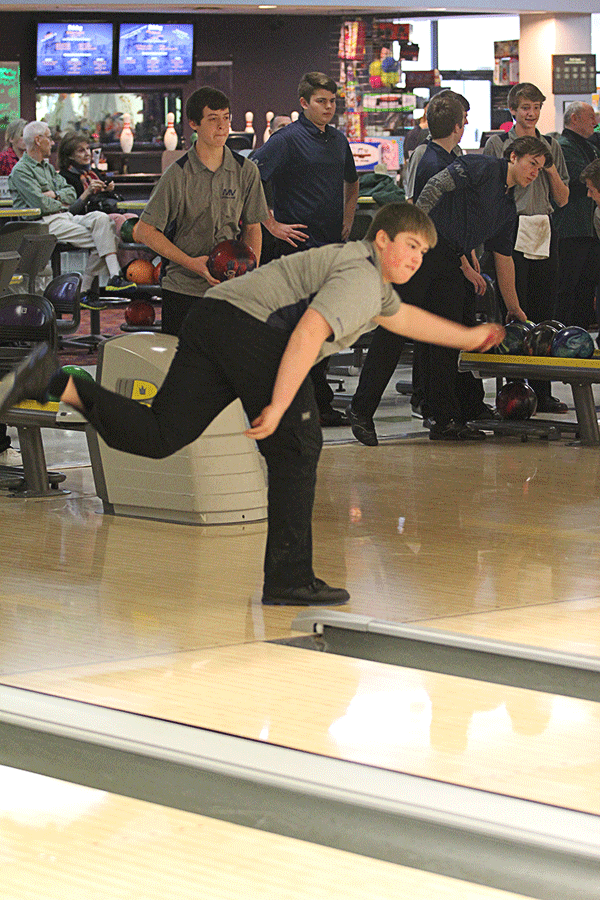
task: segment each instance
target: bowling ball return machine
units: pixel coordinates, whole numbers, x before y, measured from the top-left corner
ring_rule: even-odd
[[[157,460],[126,453],[110,448],[92,428],[86,431],[96,490],[103,503],[105,513],[197,525],[219,525],[263,521],[267,516],[267,493],[265,468],[255,443],[243,435],[248,424],[240,401],[236,400],[225,409],[196,441],[169,457]],[[96,379],[103,387],[141,403],[150,404],[162,383],[175,353],[177,337],[149,332],[125,333],[106,341],[100,346]]]

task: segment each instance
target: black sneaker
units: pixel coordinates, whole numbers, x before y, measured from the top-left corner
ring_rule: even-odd
[[[415,418],[423,420],[424,418],[421,405],[415,406],[411,405],[411,416]]]
[[[346,603],[350,598],[349,592],[344,589],[331,587],[321,579],[315,578],[312,583],[306,586],[284,589],[272,594],[263,594],[262,605],[302,606],[325,605],[341,605]]]
[[[58,365],[56,356],[47,343],[37,345],[28,356],[23,359],[16,368],[0,381],[0,415],[13,406],[25,399],[33,400],[43,403],[47,401],[47,387],[52,375],[56,372]]]
[[[351,427],[352,433],[358,441],[367,446],[378,446],[378,440],[374,424],[372,419],[361,416],[354,412],[351,406],[345,411]]]
[[[122,295],[133,294],[137,289],[136,283],[127,280],[118,275],[110,278],[106,285],[101,290],[106,293],[111,294]]]
[[[475,415],[469,416],[469,420],[499,420],[502,418],[499,412],[495,408],[488,404],[483,403]]]
[[[347,426],[350,424],[346,415],[342,411],[332,408],[319,413],[320,425],[323,427],[334,427]]]
[[[555,398],[550,396],[542,399],[538,398],[537,407],[537,413],[564,414],[568,412],[568,405]]]

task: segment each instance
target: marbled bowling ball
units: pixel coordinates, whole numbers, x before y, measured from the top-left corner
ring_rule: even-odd
[[[549,320],[545,320],[539,323],[545,325],[550,325],[554,327],[560,331],[566,326],[557,320],[551,319]]]
[[[592,338],[588,331],[578,326],[568,326],[560,330],[556,335],[553,340],[551,348],[551,355],[555,357],[582,358],[592,358],[594,351],[594,343]]]
[[[535,393],[529,385],[522,381],[511,381],[501,388],[496,397],[496,408],[503,419],[518,420],[525,420],[534,415],[537,409],[537,398]]]
[[[558,333],[558,329],[551,325],[541,323],[535,327],[525,335],[524,342],[524,350],[526,355],[535,356],[549,356],[551,352],[552,341]]]
[[[503,354],[518,355],[523,355],[524,351],[524,339],[530,330],[530,326],[526,323],[516,322],[510,322],[505,327],[505,336],[502,342],[497,348],[498,352]]]
[[[95,381],[94,376],[84,368],[76,365],[66,365],[62,367],[62,371],[66,374],[72,376],[76,376],[81,379],[93,382]],[[49,401],[53,401],[57,402],[60,398],[58,396],[50,395],[48,397]]]
[[[255,254],[250,246],[243,241],[235,240],[227,240],[221,242],[214,247],[207,259],[207,268],[212,276],[222,282],[242,275],[255,269],[257,263]]]
[[[143,327],[153,326],[155,319],[155,311],[153,305],[147,301],[138,299],[130,302],[124,310],[125,320],[128,326]]]

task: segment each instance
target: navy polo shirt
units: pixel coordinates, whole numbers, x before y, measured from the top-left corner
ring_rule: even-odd
[[[307,224],[308,240],[300,245],[299,250],[341,241],[344,209],[344,182],[355,183],[358,179],[354,161],[347,138],[341,131],[327,124],[323,132],[301,113],[297,121],[274,133],[265,144],[253,154],[253,161],[257,164],[263,182],[270,182],[273,193],[273,212],[276,220],[285,224]]]
[[[457,156],[454,154],[445,150],[441,145],[432,140],[428,143],[425,151],[418,165],[415,178],[413,197],[413,202],[416,202],[423,188],[429,179],[450,165],[456,160]]]
[[[507,256],[512,256],[517,215],[513,188],[507,189],[508,160],[473,154],[468,154],[459,158],[428,182],[421,194],[417,205],[428,213],[439,233],[461,254],[467,254],[482,243],[487,250]],[[435,185],[444,192],[439,200],[435,195]]]

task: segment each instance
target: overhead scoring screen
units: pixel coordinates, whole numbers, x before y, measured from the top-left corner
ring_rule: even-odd
[[[188,76],[192,75],[193,57],[193,24],[120,24],[118,70],[119,76]]]
[[[110,76],[112,72],[113,50],[113,26],[109,23],[54,23],[38,23],[37,32],[36,73],[38,77],[54,77],[77,76],[83,77],[102,76]]]

